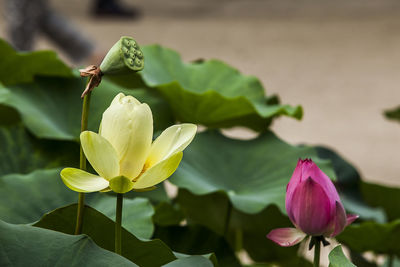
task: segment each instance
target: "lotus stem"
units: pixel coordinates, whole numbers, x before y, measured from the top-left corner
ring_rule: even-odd
[[[75,231],[75,235],[78,235],[82,233],[83,215],[84,208],[85,194],[83,193],[79,193],[78,198],[78,204],[77,215]]]
[[[122,220],[122,216],[123,198],[123,194],[119,193],[117,194],[116,213],[115,232],[115,253],[122,255],[121,253],[122,249],[122,239],[121,241],[122,233],[122,226],[121,228]]]
[[[78,200],[77,218],[76,221],[75,235],[78,235],[82,233],[82,227],[84,212],[84,207],[85,193],[79,193]],[[81,132],[87,130],[88,126],[88,118],[91,95],[91,92],[90,92],[84,96],[82,108],[81,128]],[[81,145],[80,148],[80,169],[86,171],[86,158]]]
[[[228,198],[228,202],[226,215],[225,219],[224,228],[223,236],[227,239],[228,239],[229,228],[230,226],[230,222],[232,210],[232,205],[229,199]]]
[[[315,245],[314,252],[314,265],[312,266],[316,267],[319,267],[320,263],[320,252],[321,240],[317,237],[311,237],[313,238],[315,243],[313,244]]]
[[[388,261],[388,267],[393,267],[394,265],[394,257],[392,253],[390,256],[389,254]]]
[[[243,233],[242,229],[235,229],[235,251],[238,252],[242,250],[243,246]]]

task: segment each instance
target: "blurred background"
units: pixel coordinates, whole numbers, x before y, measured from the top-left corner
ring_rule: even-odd
[[[231,64],[245,74],[257,76],[264,85],[268,94],[278,94],[283,103],[294,105],[301,104],[304,109],[304,117],[301,122],[282,117],[274,122],[272,128],[278,136],[291,143],[323,144],[334,148],[359,169],[365,180],[400,186],[400,124],[386,120],[382,111],[400,105],[400,2],[392,0],[341,0],[335,1],[301,0],[175,0],[163,1],[149,0],[115,1],[113,5],[101,6],[100,1],[56,0],[42,1],[51,15],[59,13],[68,25],[73,24],[89,51],[78,60],[72,58],[42,32],[35,34],[32,49],[53,49],[60,52],[60,56],[69,63],[78,66],[94,63],[123,35],[133,36],[141,45],[157,43],[177,50],[185,61],[216,58]],[[14,0],[0,0],[1,15],[0,22],[0,37],[10,40],[7,30],[11,19],[17,17],[5,7]],[[47,32],[57,32],[57,27],[65,27],[55,18],[51,18]],[[253,135],[242,129],[235,129],[229,134],[245,138]],[[44,5],[39,5],[39,13]]]

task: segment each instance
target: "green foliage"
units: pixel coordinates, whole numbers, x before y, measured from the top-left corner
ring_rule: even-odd
[[[25,175],[19,174],[10,174],[0,178],[0,218],[8,223],[23,224],[32,223],[40,219],[42,215],[62,206],[68,205],[77,201],[77,193],[70,190],[62,183],[59,173],[61,169],[51,169],[49,170],[37,170],[31,173]],[[145,238],[149,238],[153,235],[154,227],[152,220],[154,210],[148,199],[141,198],[125,199],[124,203],[123,226],[132,233],[139,237]],[[108,194],[87,194],[86,199],[87,203],[113,219],[115,218],[115,196]]]
[[[153,220],[155,224],[162,226],[178,225],[185,218],[181,210],[177,207],[169,203],[165,202],[160,202],[155,208],[155,213],[153,217]]]
[[[249,265],[244,265],[244,267],[286,267],[290,266],[303,267],[312,267],[313,265],[312,263],[307,260],[303,258],[293,258],[295,259],[287,260],[282,260],[277,262],[265,263],[257,263]]]
[[[76,166],[78,161],[76,156],[79,152],[79,147],[76,143],[66,142],[58,142],[51,140],[41,140],[36,138],[27,132],[25,128],[21,124],[17,123],[18,124],[4,125],[0,125],[0,142],[2,154],[0,152],[0,176],[15,173],[28,173],[37,169],[58,167],[63,165]]]
[[[137,237],[142,238],[148,239],[152,237],[154,230],[154,226],[152,218],[155,213],[153,206],[147,198],[138,197],[134,199],[125,198],[123,201],[123,205],[122,226],[131,233]],[[87,203],[92,207],[103,213],[105,215],[114,220],[115,218],[115,209],[116,195],[112,194],[104,194],[104,196],[101,194],[92,194],[88,199]]]
[[[189,256],[191,257],[187,257],[179,259],[178,259],[163,266],[166,267],[185,267],[189,266],[194,267],[212,267],[214,266],[212,262],[204,257],[200,256]]]
[[[0,178],[0,218],[8,223],[23,224],[32,223],[39,219],[43,214],[56,208],[70,203],[76,201],[76,193],[66,188],[59,177],[60,168],[51,170],[37,170],[28,174],[10,174]]]
[[[56,53],[51,51],[44,51],[25,53],[27,52],[17,52],[8,44],[3,40],[0,39],[0,56],[1,60],[0,69],[0,82],[6,85],[21,83],[32,82],[35,76],[42,75],[50,76],[71,77],[72,73],[71,69],[57,57]]]
[[[157,89],[167,101],[173,110],[175,117],[180,121],[201,124],[211,128],[231,127],[239,125],[249,127],[256,130],[263,130],[267,128],[273,118],[282,115],[293,117],[298,119],[302,118],[302,108],[298,106],[281,105],[275,101],[270,102],[265,95],[263,86],[257,78],[243,75],[233,68],[220,61],[212,60],[187,64],[183,63],[178,53],[160,46],[155,45],[143,47],[146,68],[139,74],[147,86]],[[127,76],[114,77],[115,81],[124,83],[125,79],[132,80],[139,79],[139,75],[131,74]]]
[[[384,224],[380,224],[375,222],[365,222],[358,225],[351,225],[346,228],[341,234],[336,237],[339,241],[347,246],[353,250],[359,252],[372,251],[378,253],[400,256],[400,243],[398,242],[398,238],[400,235],[400,220],[396,220],[389,223]]]
[[[341,246],[340,245],[336,247],[329,253],[329,263],[330,261],[329,267],[357,267],[349,261],[343,253]]]
[[[389,257],[388,258],[383,266],[384,267],[400,267],[400,258],[392,257],[394,258]],[[392,260],[392,264],[391,262]],[[390,265],[391,264],[393,265]]]
[[[386,118],[393,120],[400,121],[400,105],[399,107],[388,110],[385,111],[385,114]]]
[[[278,206],[285,213],[285,189],[295,168],[298,159],[310,157],[331,177],[335,177],[328,161],[323,161],[318,158],[314,148],[306,146],[292,146],[279,139],[271,132],[264,133],[255,139],[247,141],[230,139],[215,131],[208,131],[197,135],[191,144],[185,151],[185,155],[180,166],[169,181],[181,188],[185,188],[196,194],[207,194],[218,191],[222,191],[228,196],[234,207],[246,213],[256,214],[269,205],[274,204]]]
[[[75,236],[68,235],[35,227],[23,225],[13,225],[0,221],[0,256],[0,265],[3,266],[89,266],[97,267],[105,266],[137,266],[123,257],[100,248],[88,237],[83,235]]]
[[[131,261],[142,267],[154,267],[163,265],[174,261],[178,258],[171,249],[164,243],[160,240],[156,239],[147,241],[148,240],[140,239],[123,228],[122,231],[122,255]],[[114,233],[115,223],[105,215],[87,205],[84,211],[85,215],[82,232],[92,238],[95,242],[99,246],[110,251],[114,251]],[[35,226],[58,231],[63,233],[72,234],[74,231],[77,205],[74,204],[69,206],[57,209],[47,214],[38,222],[33,225]],[[199,258],[191,258],[192,259],[186,261],[196,264],[201,264],[205,263],[213,265],[210,260],[203,257]],[[188,257],[188,255],[181,255],[181,257]],[[173,264],[180,264],[180,262],[176,262]]]
[[[155,237],[160,239],[175,251],[179,253],[183,253],[193,255],[202,255],[212,253],[214,253],[218,259],[218,265],[221,266],[239,267],[241,266],[233,251],[223,237],[214,233],[206,228],[198,225],[191,225],[189,226],[181,226],[157,227],[155,234]]]
[[[81,78],[63,78],[41,77],[35,79],[35,83],[27,84],[21,84],[9,87],[0,87],[0,103],[7,106],[15,108],[19,112],[26,127],[38,137],[60,140],[78,140],[80,131],[80,125],[82,102],[80,95],[82,90],[85,86],[85,81]],[[158,131],[167,127],[172,123],[172,116],[167,105],[162,99],[158,97],[156,92],[145,89],[128,90],[104,80],[101,85],[93,92],[89,114],[89,129],[97,132],[101,120],[102,114],[109,105],[114,97],[120,92],[134,96],[140,101],[148,103],[154,114],[155,130]]]
[[[170,249],[160,240],[144,241],[140,240],[128,231],[124,229],[122,231],[122,255],[133,262],[143,267],[152,266],[160,266],[176,259],[176,258]],[[83,222],[83,233],[89,236],[102,248],[112,251],[114,250],[114,233],[115,223],[106,216],[90,207],[86,206],[84,211],[85,213],[85,218]],[[74,233],[77,205],[74,204],[66,207],[57,209],[52,212],[47,214],[38,222],[34,225],[43,228],[50,229],[69,234]]]
[[[144,266],[242,266],[235,252],[244,251],[256,262],[253,266],[311,266],[310,262],[298,256],[298,246],[283,249],[265,237],[273,228],[293,226],[285,214],[285,189],[299,158],[311,157],[335,181],[347,211],[360,215],[362,224],[350,226],[337,238],[354,252],[370,251],[400,256],[400,248],[396,242],[400,234],[399,209],[393,203],[400,202],[398,189],[362,182],[357,170],[333,150],[322,147],[298,146],[289,145],[267,130],[274,118],[283,115],[301,119],[303,108],[279,104],[279,97],[265,94],[265,90],[257,78],[242,75],[235,69],[217,60],[183,63],[177,52],[158,46],[144,46],[145,68],[142,72],[104,77],[100,86],[93,91],[89,119],[89,129],[97,132],[104,111],[119,92],[132,95],[141,101],[149,104],[153,112],[156,134],[177,121],[197,123],[210,128],[245,126],[261,132],[258,138],[246,141],[231,139],[214,130],[208,129],[195,137],[194,141],[185,151],[182,163],[170,181],[179,187],[177,197],[170,200],[162,185],[150,192],[130,192],[125,194],[123,213],[123,254],[131,263],[110,252],[114,250],[115,195],[111,193],[99,193],[87,194],[83,232],[90,237],[64,235],[74,233],[76,213],[77,194],[66,188],[59,177],[60,167],[77,167],[79,151],[78,141],[80,126],[82,100],[80,96],[85,86],[85,79],[80,78],[51,52],[17,53],[4,42],[0,41],[0,143],[0,219],[16,224],[34,224],[39,227],[55,230],[59,233],[25,225],[18,226],[0,222],[0,245],[0,264],[26,265],[36,262],[52,266],[58,264],[70,266],[70,262],[87,266],[135,265]],[[331,266],[353,266],[344,258],[339,246],[330,254]],[[180,253],[200,255],[191,257]],[[391,223],[383,224],[387,218]]]
[[[393,203],[400,203],[400,188],[392,187],[385,186],[371,183],[363,182],[362,185],[362,192],[365,198],[369,205],[377,207],[382,207],[387,215],[389,221],[391,221],[400,218],[400,209],[398,205]]]
[[[180,190],[177,199],[189,222],[199,224],[205,226],[228,240],[232,248],[238,250],[245,249],[253,260],[260,262],[287,260],[291,258],[297,258],[297,247],[284,248],[277,245],[270,240],[265,237],[272,229],[282,227],[291,227],[292,225],[288,218],[281,213],[276,206],[270,206],[259,213],[255,214],[247,214],[232,207],[227,196],[220,192],[198,196],[191,193],[187,190]]]

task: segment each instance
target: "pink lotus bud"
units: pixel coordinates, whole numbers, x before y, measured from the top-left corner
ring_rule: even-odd
[[[355,215],[347,216],[334,185],[327,175],[321,171],[311,159],[299,160],[286,190],[286,209],[290,219],[297,229],[287,230],[292,228],[273,229],[267,236],[267,237],[282,246],[292,246],[302,241],[306,235],[332,237],[338,235],[346,226],[354,221],[359,216]]]

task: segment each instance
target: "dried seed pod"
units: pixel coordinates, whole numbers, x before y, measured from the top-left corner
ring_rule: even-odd
[[[131,71],[139,71],[143,69],[144,65],[144,61],[143,54],[139,46],[136,41],[132,38],[127,36],[123,36],[109,51],[103,60],[100,66],[101,72],[106,75],[109,74],[120,74],[125,73]]]

